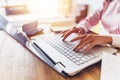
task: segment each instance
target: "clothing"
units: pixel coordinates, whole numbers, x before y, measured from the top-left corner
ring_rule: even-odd
[[[120,41],[120,0],[116,0],[108,1],[110,0],[106,0],[103,2],[103,6],[98,10],[94,12],[94,14],[88,17],[82,21],[77,25],[77,27],[81,27],[87,32],[89,31],[91,27],[96,26],[94,25],[98,24],[99,21],[101,21],[102,26],[107,30],[109,34],[112,34],[111,37],[112,35],[113,40],[112,45],[117,46],[115,47],[120,47],[120,42],[117,41]],[[118,35],[117,36],[113,35],[114,34]]]

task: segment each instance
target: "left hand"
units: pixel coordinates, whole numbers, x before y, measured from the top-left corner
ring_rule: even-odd
[[[103,36],[95,34],[85,34],[81,35],[71,40],[71,42],[78,41],[76,40],[81,40],[80,43],[78,43],[76,47],[75,46],[74,51],[79,51],[87,45],[88,46],[84,49],[87,51],[94,47],[96,45],[107,44],[111,44],[112,42],[112,37],[110,36]]]

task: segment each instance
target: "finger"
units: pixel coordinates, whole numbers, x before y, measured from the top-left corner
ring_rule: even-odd
[[[86,35],[80,35],[80,36],[73,39],[70,41],[73,42],[79,40],[86,37]]]
[[[80,43],[74,48],[75,52],[79,46],[83,44],[85,44],[86,40],[87,42],[87,37],[86,39],[80,41]]]
[[[70,30],[66,30],[61,32],[62,34],[61,38],[62,37]]]
[[[80,44],[76,46],[74,50],[77,51],[79,51],[84,48],[94,40],[90,39],[81,43],[80,41]]]
[[[96,44],[93,42],[87,46],[85,50],[86,51],[88,51],[92,49]]]
[[[72,33],[73,33],[73,31],[70,31],[66,32],[63,36],[63,40],[64,42],[66,38]]]
[[[75,33],[79,30],[75,27],[73,27],[73,29],[67,31],[63,36],[63,41],[65,41],[65,40],[70,34]]]
[[[87,35],[85,37],[81,39],[81,43],[83,43],[88,40],[91,40],[92,39],[89,34],[85,34]]]
[[[84,34],[85,32],[86,31],[82,28],[79,28],[78,34]]]

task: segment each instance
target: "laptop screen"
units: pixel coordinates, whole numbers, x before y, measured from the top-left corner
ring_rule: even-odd
[[[27,41],[29,41],[29,39],[25,36],[27,35],[25,35],[21,32],[8,21],[2,16],[0,14],[0,29],[3,30],[15,39],[19,42],[24,46],[25,46]]]

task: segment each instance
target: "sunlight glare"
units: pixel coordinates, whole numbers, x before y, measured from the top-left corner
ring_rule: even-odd
[[[48,13],[53,13],[57,12],[58,7],[58,3],[57,0],[32,0],[29,2],[29,6],[30,12],[35,13],[45,14]]]

